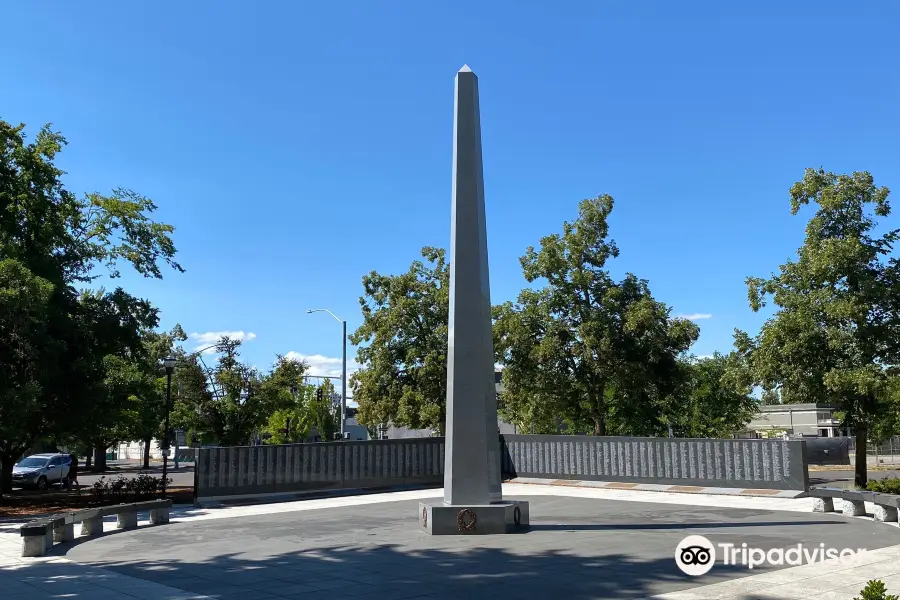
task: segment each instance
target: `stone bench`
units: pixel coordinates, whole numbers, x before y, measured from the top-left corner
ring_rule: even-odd
[[[898,508],[900,508],[900,496],[875,492],[874,491],[873,496],[874,509],[873,514],[875,520],[883,522],[898,522]]]
[[[808,490],[808,495],[814,499],[813,512],[835,512],[833,501],[836,498],[841,500],[843,490],[836,488],[812,488]]]
[[[75,540],[74,525],[81,522],[81,534],[86,537],[103,533],[103,517],[117,515],[117,529],[132,529],[137,527],[137,516],[139,512],[149,511],[151,524],[163,524],[169,522],[169,514],[172,504],[172,500],[153,500],[140,502],[86,509],[37,519],[21,526],[20,533],[22,540],[22,557],[43,556],[54,544]]]
[[[834,503],[834,499],[843,500],[842,513],[847,516],[861,516],[865,515],[865,501],[873,501],[874,493],[865,491],[849,490],[838,488],[811,488],[808,493],[810,497],[814,498],[813,512],[835,512]]]
[[[811,488],[808,493],[810,497],[814,498],[814,512],[835,512],[833,500],[838,499],[843,501],[842,513],[847,516],[865,516],[865,502],[869,502],[875,505],[873,515],[876,521],[885,522],[897,522],[900,505],[900,496],[861,490],[850,490],[835,488]]]
[[[842,490],[841,499],[844,501],[843,506],[843,514],[846,516],[866,516],[865,503],[867,501],[872,502],[874,499],[874,492],[851,490]]]

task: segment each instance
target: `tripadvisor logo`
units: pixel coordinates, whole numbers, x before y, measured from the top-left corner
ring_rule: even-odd
[[[767,550],[751,547],[746,544],[720,543],[715,545],[704,536],[692,535],[683,539],[676,548],[675,561],[680,570],[689,576],[700,576],[710,571],[715,563],[717,555],[721,556],[722,563],[726,565],[742,565],[750,569],[761,566],[797,566],[822,562],[828,560],[837,560],[842,565],[858,563],[865,549],[846,549],[827,548],[824,543],[811,547],[800,544],[786,548],[775,548]]]
[[[714,545],[704,536],[690,535],[683,539],[676,548],[675,559],[677,565],[686,575],[697,576],[705,574],[711,569],[715,561],[716,553]]]

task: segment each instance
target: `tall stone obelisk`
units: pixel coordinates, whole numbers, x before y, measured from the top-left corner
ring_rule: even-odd
[[[497,413],[483,177],[480,114],[477,76],[465,65],[456,75],[453,152],[448,343],[444,497],[443,505],[420,504],[420,524],[431,534],[506,533],[528,525],[528,505],[522,502],[503,502],[500,489],[500,455]]]

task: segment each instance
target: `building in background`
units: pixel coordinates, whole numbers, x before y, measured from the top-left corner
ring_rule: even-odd
[[[838,405],[818,403],[761,405],[759,411],[748,424],[745,431],[739,437],[757,438],[764,437],[796,436],[839,437],[849,436],[851,432],[845,428],[841,428],[841,422],[834,417],[834,412],[839,409]]]
[[[360,441],[372,439],[371,438],[366,427],[359,424],[356,419],[357,408],[347,406],[346,411],[345,432],[347,435],[347,439]]]

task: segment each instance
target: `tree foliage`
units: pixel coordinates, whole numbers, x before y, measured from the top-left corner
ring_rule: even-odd
[[[328,441],[334,439],[334,434],[338,432],[340,427],[335,408],[332,401],[334,386],[327,378],[321,385],[303,384],[293,390],[290,404],[276,410],[269,418],[265,431],[268,435],[267,443],[273,444],[296,443],[316,438],[320,441]]]
[[[815,210],[806,227],[805,238],[795,260],[790,260],[768,279],[747,278],[750,307],[756,312],[764,307],[769,297],[778,309],[755,338],[736,330],[736,347],[747,359],[756,382],[766,389],[778,389],[783,402],[838,402],[845,415],[845,425],[855,429],[857,446],[856,483],[864,487],[867,478],[865,452],[868,433],[889,406],[884,400],[900,347],[900,301],[897,260],[890,256],[900,230],[878,232],[879,220],[889,216],[888,188],[877,187],[869,172],[841,175],[808,168],[802,180],[790,187],[791,213],[795,215],[808,204]]]
[[[673,395],[682,389],[691,372],[680,359],[697,337],[699,328],[688,320],[671,318],[670,309],[652,297],[647,282],[631,274],[615,282],[606,269],[606,263],[619,252],[608,236],[607,219],[613,204],[609,195],[581,202],[578,221],[564,224],[564,234],[542,238],[540,250],[529,248],[521,263],[528,282],[547,282],[543,289],[524,289],[517,302],[494,307],[494,339],[499,362],[504,365],[504,392],[499,402],[501,415],[524,431],[557,433],[561,419],[577,431],[656,434],[665,429]],[[359,404],[358,421],[371,427],[390,422],[395,425],[443,431],[445,415],[449,269],[443,249],[425,248],[422,253],[428,264],[416,260],[405,274],[390,277],[373,272],[363,279],[365,294],[360,300],[365,321],[350,339],[359,346],[358,360],[365,368],[354,376],[354,396]]]
[[[82,428],[76,438],[81,446],[95,448],[94,470],[102,470],[104,461],[101,455],[105,448],[119,441],[141,440],[144,446],[144,467],[148,469],[152,439],[163,440],[167,385],[166,373],[162,363],[164,358],[177,355],[179,350],[175,344],[188,339],[179,324],[168,332],[161,332],[150,328],[153,324],[149,323],[139,332],[140,346],[122,356],[108,355],[105,361],[106,378],[98,393],[99,401],[93,407],[93,412],[87,426]]]
[[[66,351],[61,343],[53,343],[51,331],[52,321],[51,314],[54,289],[50,282],[35,275],[16,259],[2,259],[0,263],[0,459],[4,465],[18,457],[29,445],[35,436],[46,433],[48,425],[45,416],[53,406],[53,397],[48,395],[46,387],[58,375],[57,364]],[[11,481],[3,480],[0,493],[9,487]]]
[[[745,367],[737,353],[726,355],[715,353],[714,355],[687,362],[684,367],[689,374],[684,389],[671,399],[675,404],[666,413],[671,416],[672,431],[678,437],[715,438],[729,437],[744,430],[746,426],[758,409],[758,402],[752,395],[752,387]]]
[[[164,420],[166,407],[167,381],[163,360],[169,357],[177,358],[183,351],[178,345],[188,339],[180,324],[176,324],[169,332],[145,331],[142,337],[144,349],[141,365],[144,383],[137,396],[138,410],[136,417],[130,427],[130,439],[143,440],[145,450],[145,466],[149,461],[149,446],[152,439],[162,439],[164,432]],[[173,393],[177,393],[177,388]]]
[[[291,386],[301,386],[306,365],[298,360],[279,357],[270,373],[261,373],[240,360],[240,341],[223,335],[215,347],[218,357],[214,367],[207,370],[199,354],[183,355],[176,368],[178,385],[183,385],[177,401],[172,420],[175,425],[189,429],[200,435],[202,442],[223,445],[245,445],[252,441],[255,434],[262,433],[274,412],[290,410],[295,401],[291,393]]]
[[[79,198],[64,187],[61,178],[64,174],[53,162],[68,141],[48,125],[40,130],[32,143],[26,143],[23,125],[15,126],[0,120],[0,246],[5,257],[19,260],[34,273],[56,284],[68,285],[93,281],[101,274],[95,268],[106,266],[109,276],[118,277],[120,263],[125,262],[146,277],[162,278],[160,264],[164,263],[178,271],[184,270],[174,259],[176,251],[171,237],[175,227],[153,221],[150,216],[157,209],[153,202],[131,190],[118,188],[109,195],[91,193]]]
[[[4,378],[0,380],[0,413],[3,417],[0,444],[0,491],[9,489],[12,464],[19,454],[41,437],[63,438],[92,425],[96,399],[106,397],[97,391],[118,378],[107,378],[106,368],[116,364],[108,355],[121,357],[124,348],[137,351],[133,340],[139,328],[150,326],[155,317],[149,304],[120,290],[82,293],[77,286],[91,283],[105,271],[117,278],[120,264],[127,263],[144,276],[160,278],[163,263],[179,271],[183,270],[174,259],[173,226],[152,221],[155,204],[131,190],[117,189],[110,195],[92,193],[80,198],[66,189],[62,181],[63,172],[53,162],[67,141],[47,125],[28,143],[22,125],[15,126],[0,119],[0,280],[0,299],[10,311],[0,319],[11,335],[0,338],[0,355],[10,360],[2,366]]]
[[[529,247],[520,262],[527,282],[546,282],[541,290],[525,289],[515,303],[507,303],[496,310],[495,346],[502,357],[504,386],[503,413],[513,419],[541,415],[555,415],[568,423],[570,430],[601,434],[657,435],[665,428],[667,400],[682,386],[688,374],[679,359],[699,336],[698,326],[687,320],[670,317],[670,308],[653,298],[647,281],[628,273],[620,282],[611,278],[606,263],[620,254],[618,248],[608,236],[608,218],[613,208],[613,199],[606,195],[580,202],[578,220],[563,225],[563,233],[542,238],[539,249]],[[541,430],[551,425],[545,417],[541,419]],[[524,430],[532,425],[522,422]]]
[[[360,407],[356,417],[360,423],[375,426],[388,423],[413,428],[428,428],[443,431],[445,421],[447,336],[449,301],[449,266],[445,261],[445,250],[428,247],[421,250],[427,264],[416,260],[405,274],[393,276],[381,275],[374,271],[363,278],[364,296],[360,298],[364,323],[350,336],[351,343],[359,346],[357,361],[367,367],[353,375],[352,382],[355,399]]]
[[[857,434],[856,484],[866,485],[865,442],[900,432],[900,285],[900,263],[892,254],[900,231],[882,226],[890,213],[887,188],[877,187],[868,172],[842,175],[809,169],[790,190],[792,215],[813,208],[802,248],[770,278],[748,278],[748,299],[754,312],[773,302],[777,309],[755,337],[736,330],[734,353],[696,360],[686,354],[700,333],[693,321],[672,317],[671,309],[652,295],[648,282],[629,272],[617,280],[608,269],[620,251],[608,233],[614,201],[608,194],[580,202],[577,219],[528,249],[519,261],[529,286],[516,299],[494,307],[494,348],[503,370],[500,415],[524,432],[557,433],[564,423],[572,433],[722,437],[741,431],[758,407],[751,386],[761,386],[763,403],[826,402],[839,404],[844,423]],[[179,272],[171,225],[154,221],[155,203],[130,189],[77,196],[66,189],[55,161],[67,140],[45,125],[29,143],[23,128],[0,120],[0,492],[9,489],[12,463],[38,439],[51,439],[95,448],[99,468],[104,449],[117,440],[162,438],[167,382],[161,359],[174,354],[172,425],[194,430],[206,444],[240,445],[267,431],[269,443],[295,442],[316,433],[326,440],[338,429],[330,379],[317,388],[305,382],[306,364],[279,356],[269,373],[261,373],[240,359],[240,341],[222,337],[211,369],[201,354],[185,352],[178,344],[187,338],[180,326],[162,333],[157,308],[122,289],[87,289],[104,273],[115,280],[125,263],[145,277],[160,278],[165,264]],[[350,337],[363,367],[352,379],[359,422],[372,428],[385,424],[445,431],[449,269],[444,250],[427,246],[405,274],[385,276],[373,271],[363,278],[362,324]]]
[[[82,356],[82,373],[88,376],[84,392],[70,414],[73,418],[64,422],[61,426],[71,428],[69,432],[59,431],[60,436],[68,433],[94,450],[94,470],[102,470],[105,464],[105,449],[117,441],[129,438],[129,425],[135,420],[138,409],[137,397],[142,393],[146,381],[143,363],[147,358],[144,344],[143,333],[158,326],[158,311],[146,301],[137,299],[118,288],[109,294],[104,290],[82,293],[79,303],[85,319],[85,338],[87,349]]]

